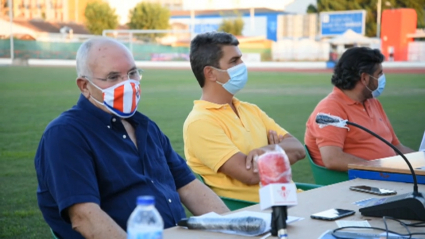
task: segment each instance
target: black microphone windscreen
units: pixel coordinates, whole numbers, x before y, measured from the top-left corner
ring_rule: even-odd
[[[339,123],[340,121],[339,117],[332,116],[328,114],[320,113],[318,113],[316,117],[316,123],[326,125],[335,123]]]

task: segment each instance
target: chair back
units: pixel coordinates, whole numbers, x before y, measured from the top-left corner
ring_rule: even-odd
[[[297,190],[298,189],[302,189],[300,190],[306,191],[317,188],[321,187],[324,185],[320,185],[305,183],[295,182]]]
[[[257,204],[258,203],[254,202],[242,200],[231,198],[219,196],[220,198],[231,211],[237,210],[242,208]],[[195,173],[193,174],[203,183],[207,186],[208,186],[203,179],[204,178],[200,175]]]
[[[50,227],[50,229],[53,239],[59,239],[52,229]]]
[[[314,179],[316,184],[323,185],[327,185],[336,183],[349,180],[348,179],[348,173],[346,172],[337,171],[328,169],[325,167],[316,164],[313,160],[310,154],[306,145],[305,144],[306,153],[309,160],[310,164],[313,174]]]
[[[237,199],[220,196],[219,195],[220,198],[231,211],[237,210],[246,207],[251,206],[257,204],[256,202],[248,201]],[[321,185],[310,184],[306,183],[296,183],[296,187],[305,191],[316,188],[321,187]],[[204,181],[202,176],[195,173],[193,174],[203,183],[208,186]]]

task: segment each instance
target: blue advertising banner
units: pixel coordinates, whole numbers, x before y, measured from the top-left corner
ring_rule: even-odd
[[[195,24],[194,30],[195,34],[199,34],[212,31],[218,31],[219,27],[219,24]]]
[[[320,32],[322,36],[331,36],[340,35],[350,29],[359,34],[365,35],[365,26],[366,10],[357,10],[355,11],[346,11],[324,12],[320,12]]]

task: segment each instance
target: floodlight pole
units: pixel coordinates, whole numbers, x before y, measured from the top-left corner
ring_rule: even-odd
[[[131,53],[133,54],[133,43],[132,42],[133,38],[133,34],[134,33],[130,32],[129,37],[129,48]]]
[[[191,25],[190,23],[191,29],[190,28],[191,35],[191,41],[194,37],[195,29],[195,13],[194,9],[191,9],[190,12],[190,19]]]
[[[13,11],[12,0],[8,0],[9,13],[10,25],[10,57],[12,62],[13,62],[14,56],[14,47],[13,30]]]
[[[381,3],[382,5],[381,1],[383,0],[378,0],[377,7],[377,26],[376,37],[379,38],[380,38],[380,34],[381,26],[380,28],[381,22]]]
[[[78,0],[75,0],[75,14],[74,12],[75,16],[75,22],[78,23],[78,19],[79,21],[78,16],[79,2]]]
[[[255,12],[254,7],[251,7],[250,10],[250,18],[251,32],[253,32],[255,28]]]

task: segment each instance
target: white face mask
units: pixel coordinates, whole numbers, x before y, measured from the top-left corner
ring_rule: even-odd
[[[385,74],[383,74],[377,79],[369,74],[369,76],[378,81],[378,87],[374,90],[373,91],[371,90],[366,86],[366,88],[372,92],[372,96],[375,98],[376,98],[381,95],[385,87],[386,83],[386,81]]]
[[[128,118],[134,115],[137,110],[138,103],[140,99],[141,92],[140,87],[140,82],[136,80],[129,79],[105,89],[102,89],[89,80],[89,82],[103,93],[103,103],[97,100],[91,96],[91,98],[100,104],[105,106],[110,112],[116,115],[121,118]]]

